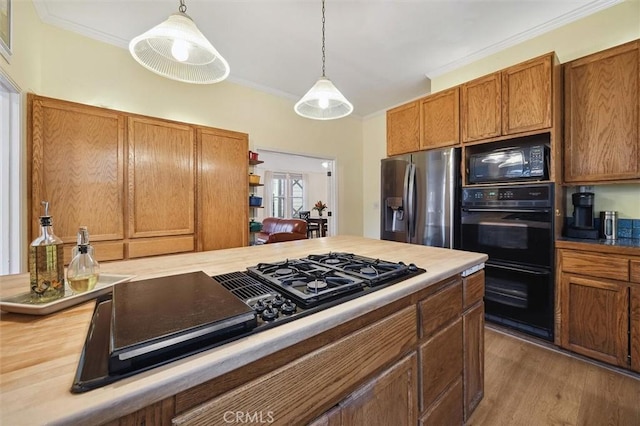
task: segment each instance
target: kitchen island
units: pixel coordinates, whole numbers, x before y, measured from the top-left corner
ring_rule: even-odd
[[[71,394],[70,390],[95,304],[91,301],[44,317],[2,313],[0,321],[0,424],[188,424],[263,423],[284,424],[341,419],[340,423],[353,423],[386,411],[389,419],[404,417],[410,422],[448,419],[449,424],[462,423],[482,397],[483,361],[482,344],[484,275],[482,269],[464,278],[460,274],[483,263],[486,255],[347,236],[340,236],[232,249],[105,263],[100,266],[103,273],[135,274],[133,281],[195,271],[213,275],[242,270],[261,262],[276,262],[315,253],[342,252],[415,264],[427,272],[358,298],[305,317],[153,369],[82,394]],[[0,287],[2,298],[28,290],[28,274],[0,277]],[[385,422],[382,416],[367,423]],[[393,397],[383,404],[385,393]]]

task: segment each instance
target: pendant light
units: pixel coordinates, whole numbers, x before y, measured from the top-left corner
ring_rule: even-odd
[[[322,75],[310,90],[295,104],[294,109],[296,113],[303,117],[312,119],[323,120],[337,119],[349,115],[353,110],[353,106],[342,94],[325,75],[325,1],[322,0]]]
[[[228,63],[218,52],[199,30],[194,22],[186,13],[186,7],[184,0],[180,0],[180,5],[177,13],[171,14],[167,20],[131,40],[129,47],[130,53],[136,61],[149,70],[164,77],[188,83],[207,84],[219,82],[228,77],[230,71]]]

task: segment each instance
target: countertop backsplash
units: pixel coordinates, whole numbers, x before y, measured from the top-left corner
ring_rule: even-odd
[[[613,240],[597,239],[599,240],[579,239],[570,239],[577,241],[597,243],[607,241],[610,245],[614,240],[621,245],[628,246],[640,247],[640,219],[625,219],[617,219],[617,239]],[[574,223],[573,222],[573,216],[564,217],[564,229]],[[600,218],[596,217],[594,220],[594,227],[599,230],[600,228]]]

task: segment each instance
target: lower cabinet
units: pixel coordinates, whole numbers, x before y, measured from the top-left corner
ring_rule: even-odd
[[[558,249],[557,263],[558,277],[557,305],[559,309],[559,345],[564,348],[607,363],[640,372],[640,277],[637,273],[640,269],[640,258],[617,254],[595,253],[599,246],[592,244],[594,251]]]
[[[464,420],[467,421],[484,396],[484,303],[480,301],[463,314],[464,351]]]
[[[629,287],[625,283],[595,278],[589,278],[567,274],[563,274],[561,284],[565,297],[562,303],[564,320],[561,338],[562,346],[573,351],[605,362],[623,367],[627,366],[628,344],[629,296]]]
[[[325,412],[341,398],[356,390],[354,384],[361,383],[385,366],[400,358],[415,347],[417,320],[415,306],[410,306],[343,338],[308,354],[284,366],[194,408],[172,419],[174,425],[211,424],[224,423],[228,413],[241,413],[252,418],[256,416],[271,419],[274,424],[305,424]],[[393,393],[396,402],[414,399],[415,380],[410,377],[416,374],[409,357],[406,362],[399,362],[397,370],[392,369],[393,373],[383,374],[381,383],[374,381],[370,392]],[[379,401],[366,392],[356,397],[343,414],[350,413],[357,419],[359,415],[378,408]],[[367,406],[366,399],[375,399],[372,406]],[[415,401],[405,403],[415,407]],[[394,394],[399,391],[402,397]],[[407,385],[408,381],[411,385],[411,390]],[[363,411],[358,412],[359,405]]]
[[[378,425],[382,426],[394,424],[403,425],[409,425],[416,424],[417,418],[417,354],[412,353],[375,378],[355,392],[340,404],[342,425]]]
[[[267,374],[255,374],[243,384],[230,385],[226,381],[236,382],[238,375],[217,378],[114,421],[109,425],[147,424],[198,425],[237,423],[286,425],[295,424],[310,424],[316,426],[367,425],[462,425],[483,396],[484,331],[482,295],[485,275],[481,271],[469,277],[454,276],[394,303],[393,309],[381,307],[390,314],[383,316],[378,311],[354,319],[348,333],[275,368],[254,362],[246,371],[250,376],[253,370],[267,371]]]

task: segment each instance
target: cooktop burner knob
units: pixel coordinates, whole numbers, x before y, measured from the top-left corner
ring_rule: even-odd
[[[281,309],[282,314],[286,315],[290,315],[295,313],[297,309],[297,305],[289,299],[288,299],[282,304]]]
[[[268,307],[270,308],[266,308],[262,313],[261,316],[264,321],[272,321],[278,318],[278,309],[272,307]]]
[[[285,299],[279,294],[278,293],[271,301],[271,305],[274,307],[279,309],[285,302]]]
[[[411,263],[410,262],[408,269],[412,272],[416,272],[418,269],[418,268],[415,264]]]
[[[255,303],[252,307],[258,314],[262,313],[267,307],[263,300],[259,300],[259,301]]]

